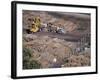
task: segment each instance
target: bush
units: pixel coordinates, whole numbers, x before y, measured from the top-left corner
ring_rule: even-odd
[[[23,57],[32,57],[32,52],[29,48],[23,47]]]
[[[23,69],[37,69],[41,68],[41,64],[34,60],[30,61],[24,60],[23,63]]]
[[[32,69],[36,69],[41,68],[40,62],[39,64],[37,61],[33,60],[31,62],[30,60],[29,68]]]
[[[32,56],[32,52],[29,48],[23,47],[23,69],[37,69],[41,67],[41,66],[42,65],[35,60],[31,60],[35,57]]]

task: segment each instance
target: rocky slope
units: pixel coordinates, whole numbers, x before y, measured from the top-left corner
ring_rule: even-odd
[[[23,49],[24,47],[30,50],[31,51],[31,55],[32,55],[28,61],[34,60],[38,62],[40,65],[41,63],[41,67],[36,67],[39,68],[51,68],[68,67],[73,67],[86,66],[90,66],[91,64],[91,54],[90,50],[86,52],[86,50],[81,52],[74,52],[74,50],[77,46],[77,42],[73,42],[67,41],[63,39],[49,37],[46,35],[47,36],[43,36],[35,35],[34,33],[30,35],[28,34],[24,34],[23,32]],[[33,19],[31,18],[39,16],[41,20],[42,23],[47,23],[51,22],[54,24],[52,25],[63,27],[66,31],[70,33],[74,33],[79,32],[78,34],[81,34],[79,30],[78,31],[78,27],[84,27],[85,25],[85,30],[83,32],[87,30],[87,26],[89,30],[86,32],[91,33],[89,32],[90,28],[90,20],[78,19],[71,17],[67,17],[63,18],[65,15],[62,17],[63,16],[58,17],[48,12],[34,11],[30,11],[24,10],[23,13],[23,30],[24,28],[28,28],[28,26],[30,26],[32,22],[27,19]],[[23,68],[26,69],[28,68]]]

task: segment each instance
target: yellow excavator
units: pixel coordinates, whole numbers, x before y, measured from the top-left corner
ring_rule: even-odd
[[[39,31],[39,30],[41,26],[41,22],[40,17],[35,17],[33,22],[32,25],[31,29],[30,30],[31,32],[35,32]]]

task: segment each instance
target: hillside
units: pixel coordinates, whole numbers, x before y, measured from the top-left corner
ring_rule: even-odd
[[[54,36],[56,35],[54,34],[51,35],[56,37],[52,37],[49,35],[42,35],[42,32],[37,35],[34,33],[31,34],[23,33],[23,48],[30,50],[26,52],[23,56],[23,69],[27,69],[44,68],[52,68],[69,67],[90,66],[91,64],[91,59],[90,44],[88,48],[84,46],[83,45],[83,44],[87,44],[87,42],[90,42],[90,37],[85,37],[86,38],[85,42],[83,39],[85,38],[82,38],[83,41],[81,42],[77,41],[79,42],[68,41],[68,39],[62,38],[63,36],[64,35],[66,36],[63,37],[67,37],[69,36],[67,34],[70,34],[73,39],[75,39],[75,35],[78,36],[84,37],[84,33],[85,34],[90,34],[90,15],[86,14],[82,14],[80,17],[81,14],[73,13],[64,13],[58,12],[60,13],[55,12],[31,11],[24,10],[23,13],[23,29],[28,28],[32,23],[31,19],[38,16],[40,17],[42,25],[43,24],[51,23],[56,27],[60,27],[64,29],[66,34],[58,34],[57,32],[58,36]],[[30,54],[31,55],[27,57],[27,54],[26,56],[24,55],[28,52],[31,52],[28,55]],[[34,65],[38,65],[34,67],[33,64],[34,62]],[[88,41],[87,38],[89,39]],[[29,20],[30,18],[30,22]],[[60,35],[60,39],[59,37]],[[76,16],[73,16],[74,15]]]

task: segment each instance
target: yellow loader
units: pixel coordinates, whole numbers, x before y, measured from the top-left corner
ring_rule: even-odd
[[[41,25],[41,21],[39,17],[35,17],[37,18],[34,18],[34,20],[32,24],[32,28],[30,30],[31,32],[35,32],[39,31]]]

